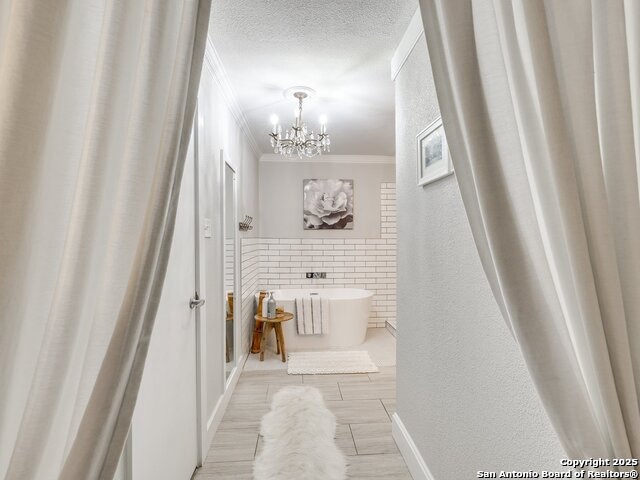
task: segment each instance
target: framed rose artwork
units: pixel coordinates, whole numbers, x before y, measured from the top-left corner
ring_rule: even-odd
[[[354,189],[353,180],[335,179],[304,179],[303,184],[303,229],[308,230],[333,229],[353,229],[354,215],[353,216]]]
[[[442,178],[453,173],[453,166],[451,160],[443,127],[441,118],[438,118],[417,135],[417,168],[418,186],[423,186]]]

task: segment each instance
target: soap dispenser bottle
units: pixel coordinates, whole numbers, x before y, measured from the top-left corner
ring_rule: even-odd
[[[260,306],[260,315],[263,317],[267,317],[267,313],[269,293],[268,291],[265,291]]]
[[[276,317],[276,301],[274,297],[273,296],[273,292],[272,290],[269,294],[269,298],[267,302],[267,318],[271,319],[275,319]]]

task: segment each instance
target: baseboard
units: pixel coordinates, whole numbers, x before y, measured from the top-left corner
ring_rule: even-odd
[[[238,361],[238,366],[233,371],[227,382],[227,387],[223,395],[219,399],[214,409],[207,422],[207,445],[210,446],[220,423],[221,422],[227,407],[243,369],[244,363],[246,360],[246,355],[243,355]]]
[[[409,433],[405,427],[397,413],[392,414],[392,431],[393,437],[403,457],[414,480],[435,480],[428,468]]]
[[[395,322],[391,323],[387,321],[386,324],[386,328],[395,338],[396,336],[396,324]]]

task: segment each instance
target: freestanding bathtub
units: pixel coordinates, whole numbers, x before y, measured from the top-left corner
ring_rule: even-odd
[[[283,324],[287,351],[324,349],[330,347],[340,347],[357,346],[364,342],[368,324],[373,292],[364,289],[344,288],[319,288],[315,289],[292,289],[274,290],[274,297],[279,307],[283,307],[285,311],[293,313],[295,318]],[[306,296],[312,293],[318,293],[321,297],[329,299],[329,322],[328,333],[321,335],[298,335],[297,330],[297,322],[295,316],[295,297]],[[269,344],[275,343],[274,338],[269,338]]]

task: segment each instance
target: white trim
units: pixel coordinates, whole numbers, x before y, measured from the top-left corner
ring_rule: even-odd
[[[423,459],[418,449],[397,413],[392,414],[392,435],[403,457],[414,480],[435,480]]]
[[[199,467],[203,464],[208,448],[206,432],[204,421],[206,417],[207,393],[206,386],[207,382],[206,363],[206,328],[204,320],[207,309],[206,303],[195,309],[196,333],[195,345],[196,349],[196,400],[197,422],[197,466]],[[204,269],[204,256],[200,253],[204,251],[204,237],[201,233],[200,212],[201,214],[200,180],[199,135],[198,109],[196,105],[196,113],[194,117],[193,133],[194,175],[194,233],[195,291],[204,297],[206,291]]]
[[[225,412],[236,386],[243,369],[239,367],[245,362],[244,354],[238,358],[238,365],[233,370],[227,382],[225,391],[219,398],[217,403],[212,413],[207,421],[207,444],[210,446],[217,430],[221,422]]]
[[[260,156],[259,162],[264,162],[304,163],[322,163],[361,164],[395,164],[395,156],[370,155],[322,155],[310,158],[306,157],[300,158],[297,157],[289,158],[279,154],[264,154]]]
[[[210,37],[208,35],[204,58],[205,60],[204,64],[208,69],[220,87],[223,98],[232,115],[245,136],[251,149],[258,158],[262,153],[252,133],[247,120],[238,102],[238,97],[229,79],[227,72],[217,51]]]
[[[395,79],[413,50],[424,33],[424,29],[420,11],[420,7],[418,7],[411,20],[391,60],[391,77],[393,81]]]
[[[221,218],[222,222],[223,254],[223,265],[226,264],[225,250],[227,234],[226,230],[227,222],[227,211],[228,207],[226,199],[227,175],[226,166],[230,168],[233,173],[233,196],[232,215],[234,256],[233,261],[233,295],[234,299],[233,320],[233,360],[234,364],[232,372],[237,368],[242,357],[238,348],[241,342],[241,332],[242,324],[241,311],[242,303],[237,300],[242,298],[241,271],[241,245],[238,225],[239,189],[240,185],[238,172],[225,156],[224,150],[220,150],[220,157],[223,162],[221,179],[223,183],[222,193],[222,209]],[[227,335],[225,322],[222,336],[223,344],[222,348],[224,371],[226,377],[226,367]],[[223,295],[223,304],[222,318],[226,318],[227,310],[227,293],[225,287]],[[223,267],[221,283],[224,288],[226,275],[225,269]],[[225,380],[224,390],[228,388],[231,376]]]

